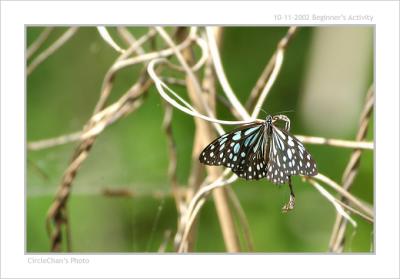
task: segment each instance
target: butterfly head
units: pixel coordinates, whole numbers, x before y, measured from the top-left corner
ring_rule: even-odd
[[[268,115],[266,118],[266,122],[268,125],[272,125],[273,120],[271,115]]]

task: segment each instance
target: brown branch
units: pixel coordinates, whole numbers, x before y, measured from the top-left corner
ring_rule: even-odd
[[[320,173],[319,174],[313,177],[304,177],[306,181],[307,180],[318,180],[324,183],[332,188],[338,193],[342,196],[346,198],[350,203],[360,209],[365,214],[373,218],[374,214],[373,210],[372,210],[371,206],[357,198],[356,198],[350,193],[334,181],[328,177]]]
[[[207,91],[211,94],[209,100],[211,109],[212,108],[215,112],[217,100],[221,102],[232,114],[236,119],[242,119],[241,115],[240,115],[236,109],[231,103],[224,95],[220,95],[216,93],[215,85],[216,81],[215,74],[212,58],[210,54],[205,65],[204,71],[203,86],[203,90]],[[216,39],[217,45],[221,45],[223,33],[223,28],[217,28],[217,34]]]
[[[125,42],[128,46],[130,46],[136,43],[137,40],[136,39],[133,35],[133,34],[129,32],[129,30],[125,27],[121,26],[117,26],[116,28],[117,32],[119,35]],[[144,52],[142,48],[141,52],[143,52],[138,54],[143,54]]]
[[[333,188],[339,194],[348,199],[348,207],[352,206],[352,211],[362,217],[369,222],[374,219],[374,213],[370,205],[357,198],[347,191],[345,189],[329,178],[321,174],[316,175],[318,176],[312,177],[304,177],[305,180],[309,182],[312,186],[316,187],[317,181],[318,180]],[[336,199],[336,202],[343,207],[342,202]]]
[[[176,144],[173,135],[172,127],[173,111],[172,106],[164,101],[164,106],[165,110],[164,114],[163,127],[167,137],[168,153],[169,158],[168,175],[170,182],[172,191],[177,209],[178,213],[180,209],[180,204],[182,199],[179,188],[177,176],[177,157]]]
[[[316,144],[332,146],[347,148],[352,148],[373,150],[374,148],[374,143],[372,142],[367,142],[363,140],[356,141],[352,141],[339,139],[331,139],[327,138],[310,136],[296,135],[296,138],[300,140],[302,143],[309,144]]]
[[[135,53],[139,53],[137,49],[140,49],[142,44],[143,44],[154,36],[155,32],[151,29],[149,31],[133,44],[122,54],[120,55],[106,73],[103,83],[100,97],[95,107],[94,113],[98,112],[104,107],[108,97],[110,95],[113,85],[113,81],[117,72],[125,67],[130,65],[129,64],[119,67],[115,67],[119,62],[126,61],[129,56]]]
[[[136,192],[131,189],[124,188],[114,189],[109,188],[105,188],[101,190],[102,195],[109,197],[124,197],[131,198],[136,196]]]
[[[201,151],[201,146],[204,140],[202,135],[204,131],[210,129],[206,125],[197,119],[194,119],[195,125],[195,130],[191,162],[191,168],[188,182],[188,186],[185,198],[185,203],[180,205],[177,233],[182,233],[185,227],[182,217],[185,213],[187,209],[187,203],[192,199],[195,192],[199,189],[204,171],[204,168],[197,159]],[[193,250],[195,244],[197,227],[197,220],[194,220],[191,230],[189,231],[187,239],[184,241],[183,246],[185,247],[184,251],[188,252]],[[190,77],[186,77],[185,81],[189,96],[192,101],[195,108],[201,107],[201,103],[199,102],[195,88]],[[182,53],[187,63],[193,64],[194,57],[191,49],[185,49]],[[182,40],[186,33],[187,29],[185,28],[177,28],[175,36],[178,40]],[[175,243],[176,249],[183,244],[181,243]]]
[[[286,35],[280,40],[278,44],[277,49],[274,54],[270,59],[256,83],[256,84],[252,90],[248,99],[245,106],[249,111],[253,110],[260,95],[269,79],[272,72],[275,66],[276,60],[277,52],[283,49],[284,50],[286,49],[289,43],[298,29],[299,28],[295,26],[291,26],[288,30]]]
[[[43,30],[33,43],[27,48],[26,57],[27,60],[39,49],[49,36],[52,31],[53,31],[54,27],[45,27]]]
[[[101,190],[101,194],[107,197],[114,197],[118,198],[119,197],[124,198],[122,197],[129,198],[135,198],[147,196],[151,197],[155,199],[163,199],[167,197],[171,197],[172,193],[168,192],[160,191],[156,191],[136,192],[135,190],[128,188],[120,188],[116,189],[112,188],[105,188]]]
[[[65,226],[66,242],[67,250],[68,252],[72,252],[72,243],[71,230],[71,226],[69,220],[69,213],[68,208],[66,205],[63,209],[63,213],[65,222]]]
[[[374,219],[367,215],[354,208],[343,202],[341,200],[337,200],[337,201],[340,205],[346,209],[362,218],[367,221],[371,224],[375,223],[374,222]]]
[[[51,247],[52,251],[58,251],[61,249],[62,233],[62,227],[68,224],[67,216],[65,214],[65,210],[71,190],[72,184],[80,167],[86,159],[98,135],[103,130],[97,130],[97,133],[84,138],[75,150],[70,164],[64,173],[55,198],[47,213],[47,225],[48,231],[51,237]],[[140,98],[152,83],[146,74],[142,74],[138,81],[126,94],[121,97],[119,101],[104,110],[104,111],[109,113],[104,113],[103,118],[98,118],[96,113],[88,122],[83,131],[84,135],[94,127],[100,126],[105,127],[114,122],[121,117],[132,111],[132,107],[137,108],[137,102],[141,102]],[[53,230],[51,224],[55,225]],[[108,108],[114,108],[111,110]]]
[[[332,139],[320,137],[309,136],[299,135],[295,136],[302,142],[306,144],[316,144],[332,146],[347,148],[355,148],[360,149],[373,150],[374,146],[374,142],[360,141],[354,141],[338,139]],[[53,147],[73,142],[80,140],[82,136],[82,132],[81,131],[63,135],[57,137],[41,140],[28,142],[28,150],[34,151]],[[174,81],[177,79],[173,79]]]
[[[204,166],[199,162],[198,157],[204,145],[203,130],[208,129],[203,122],[194,119],[196,130],[195,128],[194,136],[191,160],[191,167],[188,180],[188,186],[186,196],[186,203],[181,210],[179,224],[177,234],[183,235],[184,230],[187,225],[181,217],[186,214],[188,209],[187,205],[192,199],[194,195],[199,189],[202,182],[205,171]],[[213,67],[209,58],[206,63],[205,71],[205,75],[202,86],[203,88],[204,97],[209,104],[211,109],[214,110],[215,106],[214,99],[216,94],[215,89],[215,81],[209,67]],[[185,251],[191,251],[195,245],[194,241],[196,237],[197,223],[195,220],[188,235],[187,241],[183,240],[185,243]],[[181,243],[175,243],[175,247],[177,251]],[[201,106],[199,101],[195,106]],[[187,80],[185,80],[185,87],[187,84]],[[194,97],[194,102],[198,99]]]
[[[366,137],[368,130],[368,126],[371,114],[372,114],[374,102],[374,89],[372,84],[368,91],[365,102],[364,108],[361,114],[360,121],[359,129],[356,136],[356,141],[364,141]],[[329,245],[329,250],[333,252],[342,252],[344,248],[345,242],[345,234],[347,223],[347,221],[337,214],[335,223],[332,232]],[[349,161],[343,174],[342,181],[343,188],[347,191],[349,190],[354,180],[358,173],[359,168],[361,159],[362,151],[359,147],[352,152]],[[349,201],[344,197],[340,200],[346,205]]]
[[[208,196],[212,193],[215,189],[223,187],[232,183],[237,180],[237,176],[233,175],[229,178],[225,179],[229,172],[227,168],[222,175],[216,179],[211,182],[207,177],[205,181],[190,201],[188,205],[184,215],[182,218],[184,221],[184,227],[181,233],[178,231],[175,237],[175,242],[179,244],[178,247],[178,252],[185,252],[185,242],[192,227],[194,221],[197,217],[202,207],[206,201]]]
[[[36,68],[38,66],[43,62],[51,55],[62,46],[75,34],[78,29],[78,27],[71,27],[64,33],[51,45],[41,53],[34,59],[32,61],[28,66],[27,69],[27,75],[30,75]]]
[[[226,188],[228,195],[228,196],[233,207],[237,213],[239,222],[243,231],[243,235],[247,245],[247,249],[249,253],[254,251],[254,244],[253,242],[249,224],[244,210],[237,196],[230,186],[226,187]]]
[[[206,110],[204,99],[202,99],[203,94],[196,76],[187,64],[194,64],[194,57],[191,49],[184,49],[181,54],[167,34],[158,28],[159,33],[170,47],[173,48],[176,55],[179,61],[187,72],[187,87],[190,99],[191,99],[194,107],[199,111],[204,113]],[[226,193],[224,188],[214,190],[213,195],[223,235],[227,250],[231,252],[235,252],[240,250],[237,234],[236,233],[232,215],[230,211]],[[211,141],[215,136],[212,132],[211,125],[202,120],[195,118],[196,130],[201,131],[199,135],[204,146],[206,143]],[[218,178],[221,173],[221,168],[207,168],[210,178]],[[177,30],[182,32],[181,34],[185,32],[185,29]],[[198,158],[200,151],[195,155]]]
[[[226,189],[222,188],[218,188],[213,191],[213,198],[214,198],[218,216],[226,248],[228,252],[240,252],[240,245],[238,235],[235,228],[232,214],[229,207],[229,198]],[[200,147],[196,156],[197,162],[202,148],[207,144],[212,141],[215,136],[211,125],[201,120],[200,119],[197,127],[202,134],[202,144],[198,146]],[[215,78],[211,79],[213,80],[205,81],[211,94],[207,99],[210,107],[215,115]],[[211,179],[217,179],[222,173],[222,169],[220,168],[207,167],[207,171]],[[191,95],[193,101],[198,103],[197,107],[201,106],[198,99],[202,98],[201,92],[193,92]],[[220,43],[223,28],[218,28],[216,31],[217,43]],[[210,78],[213,72],[208,72],[205,78]],[[209,88],[214,85],[213,89]],[[203,127],[205,124],[208,128]]]
[[[75,132],[70,134],[63,135],[53,138],[46,139],[37,141],[34,141],[28,142],[27,146],[28,150],[32,150],[31,151],[44,149],[60,145],[66,144],[72,142],[78,141],[83,133],[80,130],[79,132]]]
[[[112,67],[113,70],[108,71],[101,93],[92,117],[85,126],[82,132],[81,142],[76,149],[72,158],[70,165],[65,172],[59,187],[55,200],[48,210],[47,219],[47,227],[52,243],[52,251],[59,251],[61,247],[62,235],[62,228],[67,222],[66,217],[63,213],[71,191],[72,183],[81,165],[85,160],[98,135],[109,125],[139,107],[144,101],[140,98],[152,83],[145,71],[141,75],[137,83],[134,85],[115,103],[102,110],[113,85],[114,75],[117,70],[122,67]],[[139,45],[152,36],[151,31],[139,41],[118,58],[116,64],[126,58],[129,54],[133,53]],[[125,63],[124,66],[130,65],[129,63]],[[54,229],[51,228],[53,223]]]
[[[182,86],[186,87],[186,81],[182,79],[178,79],[173,77],[160,77],[162,81],[163,81],[168,84],[170,84]]]

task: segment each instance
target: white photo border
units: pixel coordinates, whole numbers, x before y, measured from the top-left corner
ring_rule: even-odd
[[[184,278],[189,277],[271,277],[278,278],[301,277],[316,278],[328,277],[399,278],[399,78],[399,1],[339,1],[335,2],[297,1],[262,2],[258,1],[208,1],[200,2],[178,1],[146,1],[142,2],[114,1],[59,1],[2,1],[1,6],[1,154],[1,212],[0,241],[1,253],[0,278],[80,278],[85,276],[99,278],[160,277]],[[254,255],[238,254],[187,255],[105,254],[75,254],[37,255],[25,254],[25,197],[23,193],[25,186],[25,87],[25,27],[31,25],[77,25],[236,25],[277,25],[281,26],[294,25],[314,26],[323,24],[348,25],[375,25],[375,85],[376,91],[375,122],[375,186],[376,229],[374,254],[319,255],[315,254],[258,254]],[[276,20],[278,14],[283,15],[307,14],[312,15],[371,15],[373,19],[312,21]],[[87,264],[72,263],[66,264],[53,262],[64,258],[89,260]],[[31,263],[42,258],[44,263]]]

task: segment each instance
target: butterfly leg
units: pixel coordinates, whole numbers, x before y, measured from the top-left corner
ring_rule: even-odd
[[[285,123],[285,130],[289,132],[290,128],[290,119],[285,115],[274,115],[273,118],[274,122],[278,120],[284,121]]]
[[[289,201],[283,206],[282,211],[284,213],[286,213],[294,209],[295,205],[295,197],[291,182],[291,176],[289,176],[288,185],[289,183],[290,194]]]

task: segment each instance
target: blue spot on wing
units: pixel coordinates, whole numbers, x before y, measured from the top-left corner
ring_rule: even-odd
[[[246,140],[245,139],[244,145],[247,147],[252,139],[256,136],[254,135],[249,136]]]
[[[233,150],[236,155],[239,151],[240,149],[240,144],[238,143],[236,143],[235,147],[234,145],[234,150]]]
[[[244,133],[244,135],[247,135],[260,128],[260,126],[256,127],[255,127],[247,129]]]
[[[232,139],[236,141],[240,139],[241,137],[241,131],[237,131],[232,138]]]

